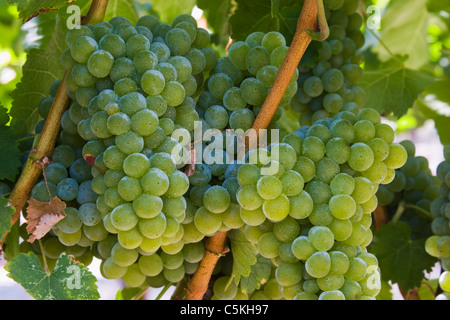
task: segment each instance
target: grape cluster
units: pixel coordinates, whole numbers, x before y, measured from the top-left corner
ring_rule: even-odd
[[[433,235],[428,238],[425,244],[425,249],[430,255],[439,259],[443,270],[444,270],[439,279],[439,283],[440,287],[444,292],[435,298],[439,300],[450,300],[450,213],[450,145],[447,145],[444,149],[444,154],[445,160],[438,165],[437,170],[437,177],[442,182],[440,190],[440,196],[433,201],[430,208],[433,219],[431,226]]]
[[[349,111],[357,114],[359,109],[363,107],[366,98],[364,90],[358,86],[358,82],[364,72],[360,66],[362,60],[361,55],[356,51],[364,45],[364,37],[360,29],[363,23],[362,17],[357,12],[358,0],[343,1],[339,0],[324,1],[330,36],[325,41],[313,42],[307,52],[316,52],[313,63],[300,63],[299,67],[298,88],[296,95],[291,104],[292,109],[300,114],[300,125],[310,125],[321,119],[332,117],[341,111]]]
[[[432,203],[435,199],[440,197],[440,182],[438,178],[432,175],[428,161],[424,156],[415,156],[415,146],[413,142],[409,140],[405,140],[400,142],[408,152],[408,157],[405,165],[396,170],[395,178],[388,185],[380,185],[377,192],[377,196],[379,204],[386,207],[390,216],[394,215],[399,206],[403,206],[405,209],[400,220],[407,222],[412,229],[412,235],[417,238],[427,238],[431,232],[431,225],[429,221],[429,217],[423,215],[420,209],[430,212]]]
[[[213,69],[217,61],[217,54],[209,48],[210,36],[206,30],[199,28],[193,16],[183,14],[175,18],[171,25],[159,22],[153,15],[141,16],[134,27],[124,17],[114,17],[109,21],[68,31],[66,38],[68,47],[61,57],[61,62],[69,72],[67,80],[69,95],[76,101],[69,110],[74,116],[73,122],[79,135],[86,141],[82,151],[84,158],[93,163],[92,188],[97,195],[96,207],[108,236],[97,245],[98,256],[103,260],[101,270],[106,278],[115,279],[122,278],[127,286],[139,287],[146,281],[153,286],[163,285],[165,281],[177,283],[188,273],[193,273],[204,254],[203,242],[191,241],[184,227],[190,221],[186,218],[189,205],[184,196],[190,186],[188,176],[181,170],[184,164],[176,161],[172,155],[174,148],[181,149],[183,142],[173,138],[172,133],[177,130],[190,134],[194,129],[194,122],[199,119],[193,98],[204,81],[203,74]]]
[[[376,194],[379,185],[390,183],[395,176],[395,170],[403,166],[407,160],[407,152],[402,145],[394,142],[394,130],[382,122],[380,116],[374,109],[364,109],[356,115],[347,111],[340,112],[333,118],[318,121],[310,127],[302,127],[296,132],[287,135],[280,144],[273,144],[268,148],[249,152],[246,159],[252,159],[239,167],[236,175],[239,185],[236,197],[240,208],[240,216],[245,225],[243,229],[247,239],[255,245],[260,255],[271,260],[276,267],[275,278],[286,299],[355,299],[374,298],[381,289],[375,284],[379,279],[377,258],[365,250],[372,240],[372,213],[378,205]]]

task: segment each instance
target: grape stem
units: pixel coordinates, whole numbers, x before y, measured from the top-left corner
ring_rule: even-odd
[[[252,127],[256,132],[256,138],[260,129],[267,129],[291,80],[300,61],[312,40],[324,40],[328,37],[329,31],[323,4],[323,0],[305,0],[297,25],[293,40],[281,67],[273,84]],[[209,282],[213,271],[219,258],[228,251],[225,249],[227,232],[220,232],[215,235],[207,239],[205,244],[206,252],[197,270],[189,282],[186,291],[186,300],[202,300],[208,288]]]
[[[10,204],[16,209],[13,215],[11,224],[14,225],[19,221],[20,213],[24,207],[30,195],[32,188],[37,182],[42,172],[42,166],[37,165],[37,162],[47,157],[50,159],[60,128],[61,117],[69,105],[70,101],[67,91],[67,87],[65,82],[66,72],[63,77],[42,131],[35,147],[31,150],[24,168],[10,195]],[[88,13],[83,19],[82,24],[92,24],[97,23],[104,17],[108,0],[93,0]],[[3,245],[7,234],[6,232],[3,239],[0,243],[0,249]]]
[[[329,34],[329,30],[325,15],[323,4],[323,0],[306,0],[303,7],[301,14],[298,20],[296,31],[286,56],[274,82],[255,120],[252,128],[256,130],[257,136],[260,129],[266,129],[269,125],[298,66],[305,52],[312,40],[325,40]]]

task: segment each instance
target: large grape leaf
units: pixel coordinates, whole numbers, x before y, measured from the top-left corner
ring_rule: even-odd
[[[231,251],[233,258],[232,274],[231,274],[230,278],[235,280],[236,285],[238,285],[242,277],[248,277],[251,271],[251,267],[257,262],[257,255],[258,251],[254,245],[248,241],[243,233],[237,230],[233,230],[228,233],[228,236],[231,242]]]
[[[8,204],[10,204],[10,200],[2,196],[0,196],[0,239],[3,239],[5,234],[11,230],[12,214],[14,214],[15,210],[16,209]]]
[[[96,300],[100,298],[97,288],[96,282],[97,280],[85,266],[77,262],[70,256],[64,253],[60,255],[51,273],[47,273],[42,267],[38,257],[32,252],[27,254],[21,253],[16,257],[9,261],[5,266],[5,270],[9,272],[7,275],[18,283],[34,298],[38,300]]]
[[[442,144],[445,145],[450,144],[450,89],[450,79],[447,78],[436,82],[426,88],[423,94],[423,98],[419,99],[417,102],[418,109],[426,118],[431,119],[435,122],[435,126],[438,132]]]
[[[7,112],[6,108],[0,105],[0,164],[1,162],[0,171],[0,180],[7,179],[14,182],[16,177],[19,172],[19,169],[21,165],[20,156],[21,158],[21,153],[19,149],[19,144],[16,139],[17,139],[16,133],[12,128],[7,125],[10,120],[10,118]],[[1,236],[1,230],[0,233]]]
[[[251,266],[251,271],[248,277],[242,277],[240,281],[240,285],[241,291],[249,294],[255,290],[257,290],[265,283],[268,281],[271,275],[271,270],[273,265],[270,260],[259,255],[257,258],[257,263]]]
[[[233,8],[232,0],[197,0],[197,6],[203,10],[204,14],[207,18],[208,24],[221,39],[223,44],[227,45],[230,30],[229,21],[230,16]]]
[[[401,63],[395,60],[390,60],[379,69],[375,70],[366,71],[358,85],[364,88],[367,94],[367,101],[366,106],[377,110],[381,113],[394,113],[395,116],[399,117],[403,116],[414,103],[421,92],[435,80],[429,72],[413,70],[406,67]]]
[[[41,99],[49,96],[49,88],[53,82],[62,78],[64,71],[60,63],[60,55],[66,46],[65,41],[65,32],[67,29],[61,18],[57,19],[55,28],[49,43],[44,50],[36,49],[31,49],[28,54],[26,62],[23,67],[23,75],[20,83],[17,84],[16,88],[11,94],[13,101],[10,113],[12,120],[12,125],[19,134],[25,134],[33,131],[36,124],[39,120],[38,105]]]
[[[175,17],[181,14],[190,14],[196,3],[196,0],[152,0],[153,9],[160,15],[160,21],[166,23],[171,24]]]
[[[16,5],[19,13],[19,18],[25,21],[35,16],[41,12],[46,12],[50,10],[56,10],[70,2],[74,2],[75,1],[61,0],[8,0],[8,4]]]
[[[231,33],[232,40],[245,40],[248,35],[253,32],[259,31],[263,32],[276,31],[282,32],[289,44],[295,32],[298,18],[300,14],[303,5],[303,1],[284,0],[261,0],[257,1],[249,0],[236,0],[237,7],[230,19]]]
[[[400,285],[405,291],[413,288],[420,287],[421,282],[424,277],[424,271],[430,272],[436,261],[436,259],[427,254],[425,250],[425,238],[415,240],[411,240],[411,227],[405,222],[401,222],[392,223],[382,226],[375,234],[375,240],[371,252],[377,256],[382,276],[384,280],[389,280]]]
[[[109,21],[113,17],[117,16],[121,16],[127,18],[134,25],[138,18],[138,13],[133,0],[109,0],[107,9],[106,11],[104,20]],[[173,1],[166,0],[166,2],[171,2]]]
[[[418,69],[428,63],[429,59],[428,31],[429,13],[427,7],[427,0],[408,0],[406,4],[404,0],[391,0],[388,7],[381,20],[381,37],[385,46],[392,52],[388,52],[380,43],[375,49],[379,54],[382,60],[385,61],[391,58],[391,53],[401,55],[407,55],[409,56],[405,63],[405,67],[413,69]]]

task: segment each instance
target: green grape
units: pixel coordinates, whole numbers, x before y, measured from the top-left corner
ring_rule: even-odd
[[[357,177],[353,179],[355,183],[355,188],[352,194],[351,195],[358,205],[359,204],[366,202],[371,198],[375,191],[374,185],[371,182],[371,181],[363,177]]]
[[[277,178],[273,176],[262,176],[258,181],[256,187],[257,185],[257,190],[259,195],[265,200],[271,200],[276,198],[280,196],[283,190],[283,186],[281,181]]]
[[[270,62],[270,52],[264,47],[259,45],[255,46],[253,46],[249,44],[250,48],[246,57],[246,67],[250,74],[255,75],[256,75],[259,69],[269,64]],[[245,41],[248,43],[250,42]]]
[[[57,223],[57,225],[58,229],[63,232],[69,234],[74,233],[81,229],[82,225],[82,222],[78,216],[78,210],[75,208],[71,207],[67,207],[64,209],[65,217]]]
[[[217,63],[217,55],[215,51],[213,49],[209,48],[202,48],[201,50],[202,52],[205,57],[205,62],[206,60],[204,71],[208,72],[209,71],[213,70],[216,67]]]
[[[392,143],[389,147],[389,154],[385,160],[384,159],[384,163],[388,169],[397,169],[402,167],[406,162],[408,156],[407,155],[406,149],[400,144],[396,143]]]
[[[246,225],[253,226],[258,226],[262,224],[266,219],[266,217],[263,212],[262,207],[260,207],[254,210],[248,210],[241,207],[240,210],[240,216]]]
[[[108,76],[111,71],[114,62],[114,58],[112,54],[105,50],[97,50],[90,55],[87,61],[87,67],[90,73],[94,76],[98,78],[102,78]]]
[[[338,69],[334,68],[331,68],[324,73],[321,78],[323,84],[326,91],[331,93],[339,91],[343,86],[344,84],[344,76],[342,72]]]
[[[395,135],[394,130],[387,124],[381,123],[376,125],[375,126],[375,137],[378,138],[382,139],[389,145],[393,143],[395,138]]]
[[[135,132],[131,131],[127,131],[129,132],[122,134],[115,137],[115,144],[119,151],[126,155],[130,155],[129,154],[141,152],[144,147],[144,141],[142,137],[138,136]]]
[[[136,153],[128,155],[124,160],[123,167],[124,172],[128,176],[134,178],[139,178],[143,176],[149,170],[150,166],[150,162],[148,158],[144,155],[140,153]]]
[[[203,203],[207,210],[213,213],[221,213],[225,211],[229,208],[231,202],[229,193],[224,187],[218,186],[212,186],[206,190],[203,196]]]
[[[304,219],[306,218],[312,213],[313,209],[313,200],[310,195],[306,191],[302,191],[298,196],[292,197],[289,198],[290,206],[289,216],[290,216],[295,219]]]
[[[194,218],[194,222],[195,226],[199,231],[205,235],[211,235],[217,232],[220,228],[222,224],[222,219],[220,215],[213,213],[209,211],[204,207],[200,207],[196,212]]]
[[[266,258],[274,258],[278,256],[280,247],[282,243],[282,242],[278,240],[273,232],[267,232],[262,234],[259,238],[257,243],[257,247],[259,254]]]
[[[153,111],[148,109],[144,109],[135,113],[131,118],[131,129],[139,135],[144,136],[148,136],[155,132],[160,122],[159,122],[157,114]]]
[[[89,226],[93,226],[99,223],[102,219],[101,213],[98,210],[95,203],[83,203],[79,208],[78,215],[80,219],[83,224]]]
[[[148,70],[143,73],[141,80],[141,82],[142,90],[145,92],[150,95],[155,96],[159,94],[164,90],[165,86],[165,79],[163,75],[160,71],[156,70]]]
[[[354,258],[350,260],[349,270],[345,273],[345,277],[347,280],[354,281],[358,282],[364,279],[367,273],[367,265],[365,261],[360,258]]]
[[[323,142],[318,138],[314,136],[310,136],[303,140],[303,142],[302,151],[303,155],[309,158],[314,162],[317,162],[321,160],[324,156],[326,152],[326,148]],[[300,172],[302,175],[303,176],[302,172]]]
[[[341,291],[337,290],[332,290],[334,291],[325,291],[320,294],[318,299],[321,300],[345,300],[345,296],[344,295]]]
[[[185,98],[186,95],[185,90],[182,84],[176,81],[169,81],[168,83],[167,81],[163,91],[162,90],[161,95],[166,101],[168,106],[170,106],[174,107],[178,106],[182,103]]]
[[[161,196],[166,193],[169,187],[169,179],[167,175],[161,170],[157,168],[151,168],[140,180],[142,187],[143,191],[151,195],[157,196]]]
[[[182,83],[188,80],[191,75],[192,75],[192,71],[193,71],[191,62],[186,57],[180,56],[172,56],[168,61],[168,63],[172,65],[175,69],[177,74],[176,81]]]
[[[319,251],[312,254],[307,260],[305,264],[306,270],[309,275],[315,278],[320,278],[324,277],[328,274],[331,269],[331,259],[329,253],[323,251]]]
[[[97,80],[97,78],[92,75],[89,71],[86,65],[76,63],[72,68],[70,73],[73,81],[77,86],[85,88],[94,86]]]
[[[80,36],[71,44],[70,48],[70,52],[72,56],[75,61],[82,64],[86,64],[91,54],[92,54],[98,49],[98,45],[96,41],[92,37],[88,36]]]
[[[213,75],[208,79],[207,85],[210,92],[216,99],[218,99],[222,100],[226,92],[234,86],[234,82],[233,81],[229,76],[224,73],[217,73]]]
[[[292,243],[291,249],[294,256],[300,260],[306,261],[307,259],[313,255],[316,251],[316,250],[312,245],[310,239],[306,236],[298,236]]]
[[[145,282],[146,276],[145,274],[141,272],[137,263],[134,264],[128,267],[126,272],[122,278],[126,286],[131,287],[139,287]]]
[[[308,233],[308,237],[311,243],[311,244],[316,250],[321,251],[328,251],[334,244],[334,236],[332,232],[329,228],[321,226],[315,226],[310,229]]]
[[[131,229],[137,225],[139,218],[136,214],[134,210],[132,205],[128,203],[124,203],[115,207],[112,211],[110,217],[112,225],[118,230],[122,231],[126,231]]]
[[[281,33],[275,31],[271,31],[267,33],[266,33],[262,39],[261,41],[261,45],[266,48],[269,52],[271,52],[278,47],[286,46],[286,41],[284,37]]]
[[[346,194],[339,194],[334,196],[330,200],[330,204],[329,202],[331,212],[333,216],[339,219],[345,220],[351,218],[355,214],[356,210],[356,203],[354,199],[350,196]]]
[[[139,260],[138,261],[138,265],[141,272],[147,276],[151,276],[149,277],[155,276],[161,273],[163,269],[163,263],[161,257],[157,254],[151,254],[153,255],[144,256],[140,256]]]
[[[263,211],[265,216],[272,221],[275,222],[281,221],[287,217],[290,211],[290,203],[288,197],[281,195],[276,198],[271,200],[265,200],[263,204]]]
[[[323,204],[328,203],[332,196],[331,191],[331,189],[329,185],[320,181],[313,181],[309,183],[308,183],[305,189],[309,194],[312,198],[315,204]]]
[[[153,111],[157,114],[158,117],[160,117],[166,113],[167,109],[167,103],[161,95],[150,96],[150,95],[146,97],[147,108]]]
[[[208,108],[205,113],[205,120],[209,125],[212,129],[213,128],[221,130],[225,128],[228,124],[229,118],[228,114],[225,108],[221,106],[217,105],[215,105]]]
[[[241,128],[244,132],[251,128],[253,124],[255,118],[254,114],[250,109],[244,108],[243,109],[239,109],[232,112],[229,118],[229,122],[230,128],[236,130]]]
[[[367,144],[363,143],[356,143],[351,146],[351,151],[350,156],[348,160],[348,163],[353,170],[358,171],[364,171],[370,168],[374,161],[374,154],[371,148]]]
[[[300,283],[302,279],[303,271],[302,272],[303,267],[302,263],[282,263],[276,268],[275,275],[276,279],[278,283],[284,287],[288,287],[293,286]]]
[[[240,90],[242,97],[247,104],[255,106],[261,106],[264,101],[267,95],[267,91],[262,82],[256,78],[251,77],[245,79],[240,85]]]
[[[155,239],[160,237],[163,235],[167,225],[167,220],[164,214],[160,211],[155,217],[147,219],[140,218],[137,224],[139,230],[142,235],[146,238],[151,239]]]
[[[140,183],[140,181],[136,178],[125,176],[119,182],[117,188],[120,197],[126,201],[133,201],[139,197],[142,193],[142,189]]]
[[[108,279],[118,279],[122,278],[125,274],[127,270],[127,266],[121,266],[115,263],[112,257],[108,257],[101,265],[102,269],[102,274]]]

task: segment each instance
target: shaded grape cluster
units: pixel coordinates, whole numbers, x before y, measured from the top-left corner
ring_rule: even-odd
[[[298,89],[291,105],[292,109],[300,114],[300,125],[310,125],[321,119],[332,117],[342,111],[348,111],[356,114],[364,106],[366,95],[364,90],[357,85],[364,72],[360,66],[362,58],[358,51],[364,44],[364,37],[360,29],[363,23],[363,19],[357,11],[358,1],[354,0],[344,1],[334,0],[324,2],[330,33],[329,37],[324,41],[318,42],[313,42],[306,53],[313,56],[307,61],[302,61],[299,66]]]
[[[450,275],[449,271],[450,267],[450,147],[448,144],[444,149],[444,156],[445,160],[438,165],[436,173],[438,178],[441,182],[440,192],[440,196],[433,201],[430,208],[433,219],[431,224],[432,234],[427,240],[425,244],[425,249],[430,255],[439,259],[443,271],[440,276],[439,281],[439,286],[444,291],[435,298],[438,300],[450,300]]]
[[[432,175],[428,161],[424,156],[415,156],[415,146],[413,142],[409,140],[399,142],[404,146],[408,153],[408,158],[404,166],[396,170],[395,178],[389,184],[380,186],[377,192],[377,196],[379,204],[386,207],[391,219],[397,211],[400,205],[405,209],[402,214],[400,220],[407,222],[411,227],[413,237],[420,238],[427,238],[431,233],[431,225],[430,216],[424,213],[431,211],[431,204],[435,199],[440,197],[440,182],[438,178]]]

